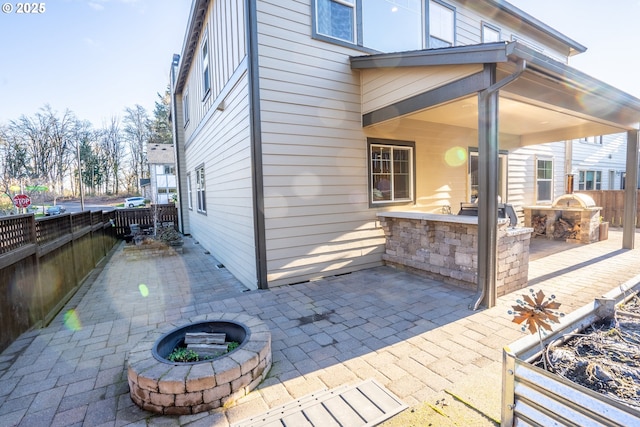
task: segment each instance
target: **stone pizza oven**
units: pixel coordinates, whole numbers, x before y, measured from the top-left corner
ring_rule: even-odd
[[[599,228],[601,207],[595,206],[594,199],[585,194],[575,193],[567,193],[555,199],[550,206],[536,206],[524,207],[524,216],[525,226],[534,228],[534,236],[543,236],[549,239],[562,240],[579,243],[592,243],[599,240]]]

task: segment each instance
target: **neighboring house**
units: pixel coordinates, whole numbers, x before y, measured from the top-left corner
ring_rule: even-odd
[[[152,203],[161,204],[173,203],[177,193],[175,163],[175,152],[173,144],[148,144],[147,149],[147,158],[150,171],[150,188],[149,193],[144,196],[150,199]]]
[[[179,210],[181,231],[191,234],[246,286],[263,288],[295,283],[381,265],[386,240],[375,214],[383,210],[457,211],[460,204],[479,194],[479,274],[482,288],[494,282],[496,210],[489,201],[498,199],[521,206],[561,194],[568,144],[552,142],[621,133],[636,147],[640,101],[568,66],[569,58],[587,48],[506,2],[495,0],[413,0],[409,2],[352,0],[194,0],[180,57],[175,54],[172,66],[172,111],[179,180]],[[585,181],[593,165],[584,163]],[[537,172],[548,178],[536,180]]]

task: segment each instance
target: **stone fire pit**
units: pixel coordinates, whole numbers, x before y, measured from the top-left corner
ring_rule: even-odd
[[[248,394],[265,378],[271,366],[272,359],[271,348],[271,337],[268,327],[259,319],[242,313],[213,313],[205,316],[199,316],[179,324],[171,324],[150,334],[136,345],[129,353],[127,361],[127,373],[131,398],[140,407],[151,412],[170,415],[180,415],[193,414],[227,405]],[[195,362],[171,362],[166,358],[183,338],[186,332],[225,332],[231,339],[240,343],[239,347],[230,352],[212,359]]]

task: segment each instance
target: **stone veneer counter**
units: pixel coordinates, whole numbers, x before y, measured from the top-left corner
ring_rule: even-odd
[[[478,275],[478,218],[474,216],[435,214],[415,211],[378,213],[386,239],[386,248],[383,259],[387,265],[405,269],[438,280],[474,289],[477,285]],[[497,247],[498,245],[497,287],[498,297],[525,287],[528,280],[529,246],[533,229],[526,227],[510,227],[508,219],[498,219]]]

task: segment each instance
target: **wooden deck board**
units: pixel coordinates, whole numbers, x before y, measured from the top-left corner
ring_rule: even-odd
[[[332,390],[323,390],[268,411],[260,415],[235,423],[230,427],[263,427],[280,426],[339,427],[357,427],[374,426],[407,408],[407,405],[373,379],[369,379],[358,384],[349,386],[342,386]]]

